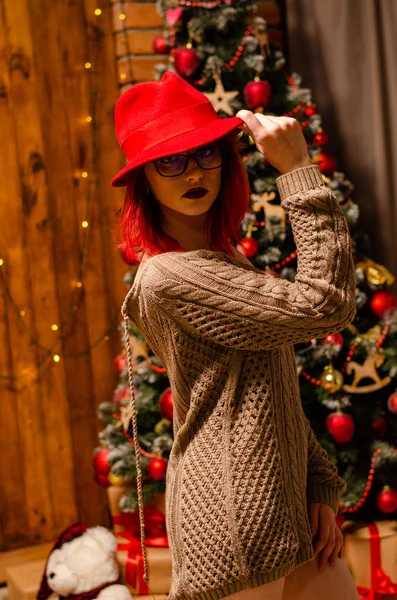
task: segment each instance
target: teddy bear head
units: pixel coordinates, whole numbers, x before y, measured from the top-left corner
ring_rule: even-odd
[[[117,542],[113,534],[104,527],[100,526],[89,528],[81,523],[76,523],[64,531],[59,537],[51,551],[46,564],[45,571],[37,600],[45,600],[54,592],[62,597],[81,594],[99,588],[103,585],[116,582],[119,576],[119,569],[116,559]]]

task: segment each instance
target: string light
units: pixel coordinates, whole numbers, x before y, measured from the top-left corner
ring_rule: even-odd
[[[87,178],[88,176],[88,172],[84,171],[81,173],[81,177],[83,178]]]
[[[51,324],[51,328],[53,331],[57,331],[58,329],[58,325],[54,324],[52,326]]]
[[[94,12],[96,16],[102,15],[100,14],[102,13],[101,9],[97,8]]]
[[[3,266],[4,262],[3,259],[0,259],[0,266]]]
[[[88,227],[88,223],[87,221],[83,221],[81,225],[82,225],[83,228],[87,228]]]
[[[92,66],[93,65],[89,62],[86,62],[84,66],[85,66],[86,69],[90,69]]]
[[[126,14],[124,13],[120,13],[119,18],[121,20],[126,20]]]
[[[86,122],[88,123],[92,122],[92,118],[91,116],[87,116],[86,118]]]
[[[56,353],[53,357],[53,361],[56,362],[60,362],[60,356],[57,354]]]

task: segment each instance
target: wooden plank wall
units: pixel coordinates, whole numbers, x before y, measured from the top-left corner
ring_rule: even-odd
[[[110,3],[106,0],[77,0],[73,2],[46,0],[4,0],[0,5],[0,160],[1,175],[0,206],[0,552],[53,540],[63,528],[80,519],[89,525],[110,525],[105,491],[93,481],[92,455],[101,425],[96,416],[97,404],[111,398],[117,379],[112,366],[120,348],[120,307],[126,291],[123,281],[127,268],[114,249],[113,230],[117,220],[116,212],[123,202],[123,190],[111,188],[109,179],[125,164],[114,135],[113,114],[116,99],[127,85],[153,78],[153,65],[165,58],[152,53],[152,39],[163,30],[154,2]],[[259,11],[273,26],[281,21],[279,5],[274,1],[261,4]],[[281,28],[271,33],[282,37]]]

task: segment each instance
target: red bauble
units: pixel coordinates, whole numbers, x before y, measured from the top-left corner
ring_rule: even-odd
[[[315,134],[313,138],[313,143],[319,146],[323,146],[327,144],[329,138],[328,137],[326,133],[322,131]]]
[[[170,50],[170,45],[168,41],[162,35],[158,35],[154,38],[153,43],[153,47],[154,51],[158,54],[168,54]]]
[[[173,420],[173,414],[174,406],[172,392],[170,386],[161,394],[159,402],[159,407],[161,412],[163,416],[169,420]]]
[[[254,81],[248,82],[245,86],[243,90],[243,94],[246,102],[248,106],[252,109],[256,108],[259,106],[265,107],[269,101],[272,91],[270,84],[267,81],[262,80],[258,81]]]
[[[374,435],[378,438],[382,439],[385,434],[387,430],[387,421],[382,417],[373,422],[371,427]]]
[[[326,420],[326,427],[329,432],[334,438],[338,443],[343,443],[351,441],[354,433],[355,427],[353,418],[348,414],[347,414],[340,411],[329,414]]]
[[[128,361],[127,356],[123,354],[118,354],[115,359],[114,364],[115,369],[118,374],[123,370],[127,370],[128,368]]]
[[[108,475],[105,475],[100,473],[96,473],[94,479],[96,483],[102,487],[108,487],[111,485],[108,478]]]
[[[387,290],[381,290],[376,292],[375,292],[370,300],[370,305],[371,309],[375,315],[379,318],[383,317],[384,313],[389,310],[397,308],[397,299],[395,295],[391,291]]]
[[[110,471],[110,466],[108,461],[109,449],[103,448],[96,452],[93,457],[93,465],[95,470],[97,474],[103,475],[107,477]]]
[[[251,237],[252,238],[246,238],[240,241],[239,244],[239,248],[242,252],[247,258],[250,258],[256,255],[258,251],[258,245],[255,239]]]
[[[317,164],[324,175],[331,177],[333,173],[337,167],[337,162],[335,158],[330,154],[326,152],[322,151],[317,156],[315,160],[315,164]]]
[[[313,116],[313,115],[317,114],[317,111],[315,107],[313,106],[307,106],[304,111],[304,115],[307,117]]]
[[[392,489],[388,486],[385,486],[382,490],[377,497],[377,501],[376,502],[378,507],[382,512],[387,514],[392,513],[397,510],[397,490]]]
[[[342,346],[343,344],[343,339],[342,335],[338,332],[330,334],[329,335],[322,339],[321,343],[322,345],[326,345],[328,344],[333,346],[335,345]]]
[[[397,414],[397,391],[395,392],[389,396],[387,406],[388,404],[388,408],[392,413]]]
[[[192,48],[181,47],[176,50],[174,57],[174,64],[175,68],[179,74],[186,77],[190,77],[194,73],[198,66],[200,61],[199,57],[196,51]]]
[[[148,473],[151,478],[157,480],[163,480],[165,476],[167,468],[167,461],[161,458],[155,458],[150,461],[148,465]]]

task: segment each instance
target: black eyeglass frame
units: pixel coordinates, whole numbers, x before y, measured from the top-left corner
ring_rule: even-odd
[[[162,157],[153,161],[151,161],[154,165],[159,175],[166,178],[170,178],[179,176],[183,174],[186,170],[190,160],[190,157],[194,157],[197,165],[201,168],[205,170],[211,170],[218,169],[222,167],[224,163],[224,145],[208,144],[203,147],[205,148],[211,148],[215,147],[219,149],[221,154],[221,164],[215,167],[202,167],[199,162],[197,158],[197,153],[204,148],[202,147],[197,149],[195,152],[187,153],[176,153],[168,156],[182,156],[186,158],[185,165],[183,169],[180,173],[173,175],[163,175],[160,171],[157,164],[157,160],[161,160],[161,158],[165,158],[167,157]]]

